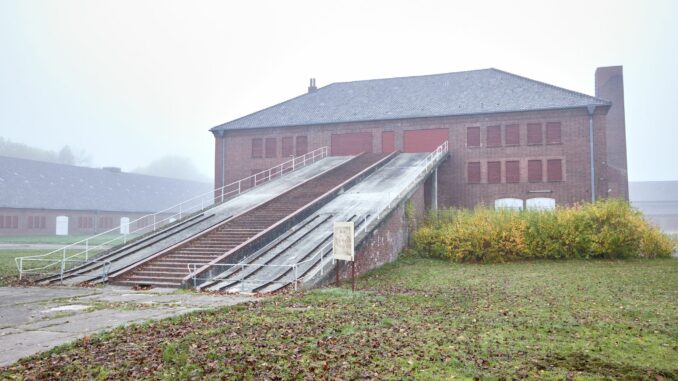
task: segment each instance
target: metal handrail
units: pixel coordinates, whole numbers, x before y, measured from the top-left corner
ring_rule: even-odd
[[[245,282],[268,283],[294,283],[294,290],[297,290],[300,279],[305,282],[311,279],[317,274],[324,275],[324,268],[328,258],[335,262],[333,257],[325,257],[332,251],[333,243],[334,242],[330,241],[317,250],[315,254],[306,260],[292,264],[283,264],[277,265],[254,263],[219,263],[209,264],[189,263],[187,266],[189,273],[193,275],[193,286],[196,287],[198,280],[196,274],[197,269],[208,265],[208,269],[214,267],[239,267],[241,276],[243,274],[246,267],[282,267],[294,270],[294,279],[290,282],[283,282],[272,279],[267,280],[261,279],[247,279],[242,276],[239,280],[242,293],[245,287]],[[412,183],[417,183],[420,178],[426,174],[436,162],[447,154],[449,150],[448,141],[445,141],[432,152],[415,165],[420,166],[421,170],[416,174],[416,180]],[[369,226],[383,218],[386,213],[390,213],[393,201],[397,201],[406,196],[411,189],[407,187],[394,198],[390,198],[388,206],[369,219],[365,215],[363,224],[354,233],[355,238],[354,242],[358,243],[359,234],[367,234]],[[316,260],[319,255],[320,257],[319,270],[307,279],[299,278],[297,270],[299,266]],[[227,279],[215,277],[204,279],[202,282],[213,282]]]
[[[24,261],[32,261],[36,259],[52,260],[55,264],[62,262],[73,262],[72,258],[83,256],[85,261],[89,261],[89,252],[96,249],[106,247],[116,241],[122,240],[123,244],[127,243],[127,236],[145,231],[154,233],[158,228],[179,220],[188,213],[205,210],[210,208],[257,186],[262,183],[304,167],[328,156],[328,147],[324,146],[304,154],[293,158],[275,166],[202,194],[193,197],[155,213],[145,215],[126,223],[62,247],[43,254],[15,258],[15,263],[19,272],[19,280],[26,273],[36,273],[50,265],[26,270],[23,266]],[[127,232],[121,235],[91,247],[89,241],[95,238],[120,231],[124,225]],[[73,247],[85,245],[85,249],[67,257],[66,250]],[[61,258],[55,258],[47,259],[48,256],[61,253]],[[135,224],[137,226],[135,230],[129,231],[129,227]],[[144,226],[139,226],[139,221],[144,221]],[[234,189],[225,192],[228,187]],[[147,220],[152,217],[152,224]],[[206,196],[210,202],[205,203]],[[187,207],[190,202],[191,206]]]

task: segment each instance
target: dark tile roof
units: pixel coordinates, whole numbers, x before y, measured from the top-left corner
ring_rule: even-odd
[[[120,211],[125,212],[152,212],[161,210],[203,193],[209,192],[212,188],[211,184],[129,173],[117,173],[107,170],[58,164],[0,156],[0,207],[11,208],[82,210]]]
[[[495,113],[534,110],[563,109],[585,107],[590,104],[609,107],[610,102],[605,100],[561,88],[495,69],[484,69],[471,71],[431,75],[334,83],[276,105],[215,127],[211,131],[320,124],[362,121]]]

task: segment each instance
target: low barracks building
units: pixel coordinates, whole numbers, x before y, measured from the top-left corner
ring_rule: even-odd
[[[421,76],[336,83],[320,88],[311,80],[308,93],[211,129],[215,137],[215,188],[255,173],[322,146],[328,146],[332,155],[353,155],[363,152],[429,152],[445,141],[449,142],[450,157],[438,170],[438,202],[439,206],[472,207],[478,204],[494,205],[497,200],[514,199],[524,205],[525,200],[540,198],[554,199],[556,204],[568,204],[606,197],[628,197],[622,66],[596,69],[596,97],[586,95],[494,69]]]

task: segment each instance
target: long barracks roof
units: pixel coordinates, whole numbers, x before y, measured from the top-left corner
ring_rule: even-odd
[[[607,106],[612,104],[608,101],[491,68],[479,70],[430,75],[334,83],[281,103],[212,128],[211,131],[324,124],[347,122],[480,114],[536,110],[580,108],[588,105]]]
[[[100,169],[74,166],[0,156],[0,208],[16,208],[39,209],[136,212],[152,212],[159,211],[203,193],[209,192],[212,188],[211,184],[145,175],[116,172]]]

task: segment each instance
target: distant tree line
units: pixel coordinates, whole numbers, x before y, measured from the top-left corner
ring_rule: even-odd
[[[92,158],[88,153],[81,149],[73,149],[68,145],[63,146],[60,150],[56,151],[48,150],[30,146],[22,143],[13,142],[4,138],[0,137],[0,156],[3,156],[71,165],[84,166],[91,166],[92,162]],[[204,182],[210,182],[209,178],[199,171],[193,162],[189,157],[174,155],[167,155],[153,161],[147,165],[136,168],[131,172],[140,174]]]
[[[70,146],[65,145],[58,151],[48,150],[30,146],[22,143],[13,142],[4,138],[0,137],[0,156],[5,156],[33,160],[73,165],[86,166],[91,165],[91,156],[83,150],[79,149],[74,150]]]

